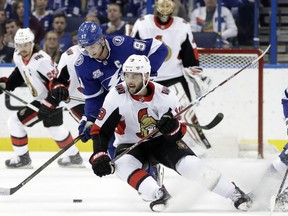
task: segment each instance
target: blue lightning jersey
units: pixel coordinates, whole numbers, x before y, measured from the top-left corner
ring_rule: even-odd
[[[122,69],[122,65],[130,55],[135,54],[148,56],[151,66],[151,77],[157,76],[157,71],[164,61],[168,53],[166,46],[161,42],[155,39],[140,40],[127,36],[121,36],[106,36],[106,45],[109,51],[107,59],[103,61],[98,61],[95,59],[85,55],[80,55],[75,64],[75,68],[85,99],[85,115],[89,121],[94,121],[97,116],[107,94],[110,89],[118,84],[121,80],[120,78]]]

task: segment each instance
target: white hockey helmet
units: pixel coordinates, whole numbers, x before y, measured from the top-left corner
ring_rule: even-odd
[[[138,55],[134,54],[130,56],[129,56],[122,66],[122,75],[124,75],[126,73],[141,73],[142,75],[143,81],[143,85],[141,89],[133,95],[137,95],[147,86],[150,79],[151,68],[149,59],[144,55]]]
[[[163,16],[170,16],[172,13],[174,9],[174,1],[172,0],[156,0],[156,8],[157,12],[161,14]]]
[[[34,43],[34,41],[35,37],[33,32],[32,32],[30,28],[21,28],[19,29],[18,29],[15,35],[14,40],[15,44],[22,44],[30,42]]]
[[[123,73],[127,72],[128,73],[136,73],[149,74],[150,76],[151,69],[150,62],[148,58],[144,55],[138,55],[134,54],[130,56],[129,56],[123,65],[122,69]]]

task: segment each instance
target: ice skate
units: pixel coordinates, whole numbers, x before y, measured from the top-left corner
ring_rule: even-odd
[[[151,210],[155,212],[160,212],[166,209],[167,205],[167,201],[171,198],[171,196],[168,192],[165,187],[163,187],[158,190],[160,191],[157,191],[157,196],[158,198],[154,201],[151,202],[150,205]]]
[[[235,190],[231,196],[230,198],[232,201],[236,209],[243,211],[246,211],[251,207],[252,203],[252,199],[247,195],[238,187],[233,183],[235,186]]]
[[[79,152],[75,155],[69,156],[62,158],[58,159],[58,161],[57,162],[60,167],[69,168],[85,168],[85,165],[83,164],[83,160],[79,153]]]
[[[12,169],[32,169],[33,167],[31,165],[32,162],[30,156],[29,157],[29,152],[24,153],[26,154],[20,155],[21,156],[16,155],[12,158],[5,161],[5,164],[7,168]]]

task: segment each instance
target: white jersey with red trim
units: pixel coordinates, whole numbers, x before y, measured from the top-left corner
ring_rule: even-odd
[[[197,47],[194,41],[191,29],[190,24],[183,19],[179,17],[172,16],[170,20],[166,25],[162,25],[157,22],[157,16],[153,15],[145,15],[137,20],[134,25],[131,34],[132,37],[139,37],[142,39],[151,38],[155,38],[162,41],[167,46],[168,50],[168,54],[164,62],[161,66],[158,71],[158,75],[155,81],[160,81],[167,80],[178,77],[183,76],[184,71],[183,66],[183,57],[180,57],[179,53],[182,52],[182,55],[190,55],[185,57],[190,58],[188,63],[185,62],[185,67],[192,66],[197,66],[193,61],[193,57],[197,58],[197,63],[199,64],[198,60],[198,56]],[[181,47],[185,42],[185,50]]]
[[[120,120],[115,131],[115,141],[113,145],[116,147],[120,144],[127,143],[135,143],[147,135],[156,128],[156,123],[170,108],[173,115],[175,115],[179,109],[179,104],[176,95],[166,87],[154,82],[149,82],[148,87],[151,91],[148,97],[143,96],[131,95],[128,91],[126,84],[122,82],[110,91],[106,97],[103,105],[95,122],[94,128],[101,130],[102,125],[115,125],[115,117],[119,116]],[[160,136],[159,132],[156,136]]]
[[[66,66],[67,66],[67,70],[69,74],[69,85],[68,89],[69,91],[69,95],[72,96],[83,99],[84,101],[84,96],[81,91],[81,88],[74,65],[76,61],[81,53],[80,51],[80,47],[78,45],[74,45],[62,54],[60,60],[58,64],[58,70],[60,73],[62,69]],[[69,101],[71,102],[67,103],[61,102],[61,106],[62,104],[69,109],[78,105],[78,104],[82,104],[85,102],[80,102],[75,100],[71,100]],[[58,78],[60,74],[59,72],[58,76]]]
[[[57,70],[56,65],[49,55],[45,51],[40,50],[40,51],[32,54],[31,58],[27,61],[23,60],[21,56],[17,50],[14,54],[13,59],[16,66],[19,70],[26,84],[35,100],[41,101],[47,97],[48,93],[48,88],[49,80],[51,80]]]

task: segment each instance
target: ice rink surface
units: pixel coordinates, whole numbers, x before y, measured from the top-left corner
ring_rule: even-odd
[[[85,216],[122,216],[163,215],[172,216],[176,215],[211,216],[233,216],[237,215],[258,216],[270,216],[270,211],[261,211],[241,212],[233,208],[230,199],[225,199],[204,189],[197,183],[186,180],[179,176],[173,171],[165,169],[165,175],[164,184],[172,196],[167,209],[161,213],[155,213],[150,210],[149,203],[143,201],[138,195],[136,191],[113,175],[100,178],[94,175],[88,162],[90,153],[81,153],[85,161],[86,168],[59,168],[55,161],[15,193],[9,196],[0,196],[0,216],[7,216]],[[239,186],[247,193],[256,185],[271,159],[245,159],[241,158],[233,159],[213,159],[209,158],[203,160],[220,171]],[[5,168],[4,161],[12,155],[12,152],[0,152],[0,188],[10,188],[18,185],[34,171],[53,156],[56,152],[30,152],[34,169],[13,170]],[[273,212],[272,216],[283,215],[288,215],[288,213]],[[73,199],[83,199],[82,203],[73,203]]]

